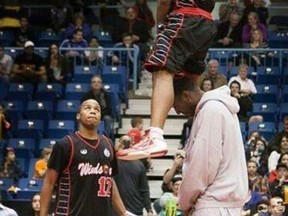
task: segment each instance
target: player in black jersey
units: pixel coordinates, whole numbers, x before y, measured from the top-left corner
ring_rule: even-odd
[[[153,91],[151,101],[151,115],[150,128],[146,131],[146,135],[144,139],[130,149],[126,149],[117,153],[119,158],[125,160],[130,160],[148,157],[158,157],[167,154],[167,144],[164,139],[163,134],[163,127],[168,114],[173,105],[174,99],[173,79],[185,76],[194,79],[199,79],[199,74],[203,73],[205,69],[205,65],[204,61],[208,50],[212,43],[217,30],[212,18],[211,13],[214,7],[215,0],[158,0],[157,12],[156,16],[158,27],[158,31],[157,36],[150,54],[146,60],[144,65],[147,71],[152,72],[153,86]]]
[[[48,164],[48,170],[44,179],[41,195],[41,207],[40,216],[47,216],[50,201],[55,186],[57,186],[56,206],[54,212],[56,216],[110,216],[111,212],[111,203],[119,215],[128,215],[122,202],[116,185],[113,178],[118,172],[117,162],[111,140],[101,135],[97,134],[97,127],[101,120],[101,111],[100,106],[95,99],[89,99],[82,103],[76,116],[79,123],[79,130],[72,134],[66,136],[55,144],[50,158]]]

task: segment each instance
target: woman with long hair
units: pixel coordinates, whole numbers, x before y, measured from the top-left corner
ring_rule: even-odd
[[[49,46],[48,55],[47,59],[46,60],[46,71],[48,79],[48,82],[55,83],[59,83],[64,84],[66,83],[69,76],[69,64],[67,60],[59,51],[59,46],[56,44],[54,43]]]

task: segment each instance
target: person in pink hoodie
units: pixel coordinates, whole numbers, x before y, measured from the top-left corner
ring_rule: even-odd
[[[222,215],[239,216],[244,203],[249,199],[248,194],[248,180],[244,149],[237,112],[239,111],[239,106],[237,100],[230,96],[230,91],[227,85],[205,93],[201,91],[198,85],[199,77],[192,80],[183,77],[183,79],[174,80],[175,100],[173,106],[178,114],[181,113],[188,116],[194,116],[193,124],[188,142],[185,148],[186,154],[183,165],[183,179],[179,194],[179,203],[186,216],[218,216]]]

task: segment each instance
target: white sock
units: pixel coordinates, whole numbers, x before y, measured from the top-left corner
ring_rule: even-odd
[[[152,137],[158,137],[163,138],[164,133],[163,129],[162,129],[158,127],[150,127],[149,130],[150,128],[150,133]]]

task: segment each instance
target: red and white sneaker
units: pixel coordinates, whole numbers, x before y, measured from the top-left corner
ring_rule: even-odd
[[[164,156],[167,152],[167,144],[164,139],[162,134],[154,134],[152,137],[150,130],[148,130],[144,133],[146,133],[145,138],[143,139],[138,143],[132,146],[131,148],[122,150],[122,151],[117,152],[117,155],[118,159],[125,160],[136,160],[151,157],[160,157]]]

